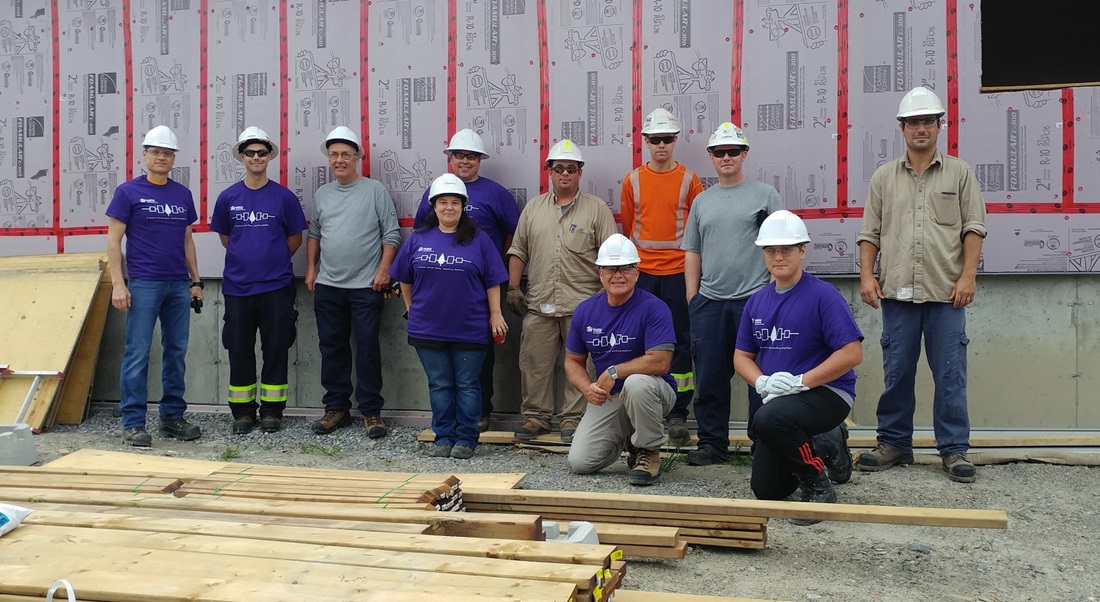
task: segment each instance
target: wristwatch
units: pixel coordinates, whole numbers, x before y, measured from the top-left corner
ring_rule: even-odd
[[[192,281],[190,284],[190,288],[199,287],[197,288],[204,289],[204,282],[200,281]]]
[[[607,368],[607,372],[616,382],[619,378],[619,376],[615,365],[612,365]]]

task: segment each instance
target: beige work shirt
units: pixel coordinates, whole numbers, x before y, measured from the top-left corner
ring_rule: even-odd
[[[559,317],[571,315],[579,302],[597,293],[602,287],[595,262],[598,249],[604,240],[617,231],[614,218],[608,206],[599,198],[586,193],[579,193],[569,209],[563,215],[553,192],[537,196],[528,201],[521,214],[508,255],[514,255],[526,263],[528,272],[528,291],[526,297],[529,310],[543,315]]]
[[[856,243],[869,242],[879,248],[879,283],[885,298],[915,302],[947,302],[953,288],[962,274],[964,262],[963,237],[970,232],[986,237],[985,206],[975,174],[963,160],[937,152],[928,168],[920,175],[916,174],[905,155],[878,168],[872,177],[861,229]]]

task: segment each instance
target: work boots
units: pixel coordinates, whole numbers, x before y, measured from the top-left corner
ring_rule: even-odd
[[[315,434],[329,434],[339,428],[345,427],[351,424],[352,420],[349,410],[327,410],[321,419],[312,423],[312,429]]]
[[[514,435],[515,439],[522,441],[530,441],[543,434],[548,434],[550,430],[541,426],[538,422],[529,418],[519,427],[515,430]]]
[[[162,418],[160,429],[161,434],[168,437],[173,437],[182,441],[188,441],[201,438],[201,430],[199,426],[189,423],[186,419],[182,418],[167,420]]]
[[[365,416],[364,423],[365,430],[369,438],[376,439],[384,437],[388,434],[388,430],[378,413]]]
[[[256,422],[255,416],[246,414],[234,418],[232,425],[232,432],[236,435],[244,435],[249,433],[254,429]]]
[[[279,431],[282,426],[282,416],[261,416],[259,425],[262,431],[266,433],[273,433]]]
[[[144,427],[131,427],[123,430],[123,442],[131,446],[140,447],[151,447],[152,443],[151,436]]]
[[[846,425],[842,424],[832,430],[816,435],[812,439],[813,447],[824,459],[828,476],[833,483],[840,484],[847,483],[850,479],[853,465],[851,453],[847,446],[848,432]]]
[[[874,450],[863,452],[858,456],[858,463],[860,471],[878,471],[885,470],[897,465],[909,465],[913,463],[914,459],[912,453],[905,453],[884,444],[880,443]]]
[[[799,485],[800,501],[816,503],[836,503],[838,499],[828,474],[824,470],[815,477],[799,479]],[[801,526],[807,526],[821,522],[821,519],[790,519],[793,524]]]
[[[635,462],[628,475],[629,481],[631,485],[640,486],[646,486],[654,484],[659,478],[661,465],[660,450],[657,448],[652,450],[642,449],[637,449]]]
[[[682,447],[688,445],[690,441],[690,432],[687,426],[686,420],[682,418],[670,418],[667,422],[668,445],[676,447]]]
[[[560,422],[560,438],[563,443],[571,443],[575,434],[577,428],[579,424],[579,421],[575,419],[567,419]]]
[[[976,469],[965,453],[958,453],[956,454],[950,454],[942,458],[943,468],[950,480],[962,483],[971,483],[975,481],[976,477]]]

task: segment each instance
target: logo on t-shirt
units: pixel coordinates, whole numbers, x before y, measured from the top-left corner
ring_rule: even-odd
[[[457,265],[474,262],[454,254],[448,255],[444,253],[424,253],[413,258],[414,262],[421,263],[433,263],[441,266],[448,265]]]
[[[789,339],[799,334],[799,333],[773,326],[770,330],[766,328],[755,330],[753,333],[755,339],[762,342],[777,342]]]
[[[591,348],[612,348],[628,343],[638,338],[623,334],[610,333],[608,334],[595,337],[586,342]]]
[[[141,203],[150,204],[154,204],[157,202],[156,199],[148,198],[140,198],[139,201]]]
[[[232,215],[231,219],[236,222],[244,222],[245,225],[265,225],[262,223],[273,219],[277,216],[265,212],[249,211],[238,213]]]
[[[142,207],[142,211],[160,215],[170,216],[175,215],[184,215],[188,212],[181,206],[164,204],[166,205],[155,205]]]

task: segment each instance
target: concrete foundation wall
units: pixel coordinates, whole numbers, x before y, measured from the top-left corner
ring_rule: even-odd
[[[981,276],[976,303],[968,311],[970,405],[972,426],[997,428],[1100,429],[1100,279],[1084,274],[1080,276]],[[219,282],[210,281],[206,290],[206,305],[202,314],[192,316],[187,369],[187,398],[192,403],[225,404],[228,381],[228,356],[221,344],[222,304]],[[385,303],[381,340],[386,408],[428,411],[427,382],[414,350],[407,345],[402,301],[395,299]],[[854,420],[860,425],[874,425],[877,400],[882,391],[881,314],[860,302],[858,279],[831,279],[843,293],[865,335],[863,364],[859,368]],[[298,282],[298,339],[291,351],[289,407],[321,408],[320,362],[311,294]],[[112,309],[109,315],[93,389],[94,400],[118,400],[118,376],[125,336],[125,316]],[[519,412],[520,392],[517,361],[520,321],[506,309],[511,331],[504,345],[497,347],[495,407],[498,412]],[[931,426],[932,378],[923,360],[918,375],[917,426]],[[738,378],[734,383],[732,420],[746,419],[746,392]],[[159,344],[154,344],[149,398],[159,400]]]

